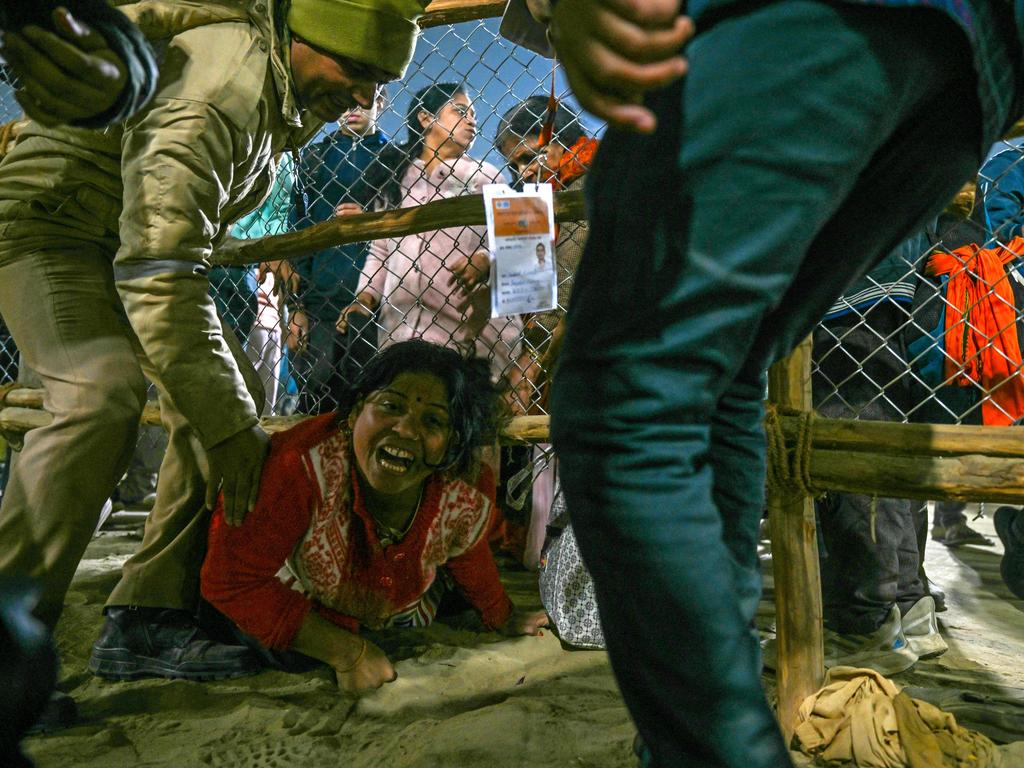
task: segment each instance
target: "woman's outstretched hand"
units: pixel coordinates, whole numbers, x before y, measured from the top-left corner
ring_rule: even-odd
[[[512,613],[500,629],[501,633],[507,636],[514,636],[529,635],[534,636],[542,634],[542,628],[549,626],[550,620],[545,611],[525,611],[518,609],[513,609]]]
[[[341,662],[334,666],[338,685],[342,690],[353,693],[363,693],[378,689],[383,685],[397,679],[397,674],[392,664],[386,655],[377,645],[363,638],[364,645],[356,658],[350,661],[348,665]]]

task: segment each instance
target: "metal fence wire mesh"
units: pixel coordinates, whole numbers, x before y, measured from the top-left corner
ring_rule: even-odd
[[[814,332],[813,400],[820,414],[837,417],[937,423],[1012,424],[1024,416],[1024,386],[1020,377],[1024,284],[1020,255],[1024,248],[1024,149],[1020,140],[1010,138],[993,147],[974,184],[937,219],[909,237],[862,280],[849,288]],[[518,412],[545,413],[546,378],[556,357],[560,327],[587,232],[583,223],[560,226],[556,254],[559,307],[534,315],[491,319],[485,231],[473,225],[332,248],[299,259],[244,267],[219,267],[211,271],[211,290],[225,322],[234,328],[264,381],[267,394],[266,415],[315,414],[335,408],[340,393],[373,352],[397,340],[421,337],[489,358],[495,376],[507,379]],[[381,94],[377,114],[351,113],[281,161],[277,184],[265,204],[230,228],[233,237],[248,238],[284,233],[361,210],[379,210],[479,192],[484,183],[551,177],[558,174],[559,154],[600,133],[599,127],[580,122],[559,73],[555,89],[565,111],[556,124],[554,151],[539,151],[537,141],[552,80],[551,63],[499,38],[496,18],[428,29],[422,36],[410,75]],[[0,385],[18,376],[17,353],[0,318]],[[0,83],[0,121],[14,121],[20,113],[7,81]],[[580,188],[578,177],[564,186]]]
[[[1013,425],[1024,416],[1024,388],[1020,378],[1024,309],[1024,278],[1020,256],[1024,254],[1024,143],[1012,137],[993,146],[974,183],[968,184],[942,214],[905,240],[836,302],[814,332],[814,374],[812,385],[815,408],[825,416],[930,423]]]
[[[267,395],[266,414],[318,413],[336,408],[341,393],[373,352],[399,339],[424,338],[490,359],[493,374],[511,382],[518,411],[542,412],[543,358],[562,308],[534,317],[491,318],[485,229],[468,225],[404,237],[334,247],[297,259],[245,268],[224,266],[211,271],[211,288],[223,319],[235,329],[263,378]],[[503,40],[497,33],[498,20],[492,19],[428,29],[421,38],[412,70],[402,82],[389,84],[379,96],[376,115],[356,110],[328,127],[303,148],[282,158],[276,188],[261,208],[232,226],[233,237],[258,237],[299,230],[340,215],[410,206],[481,191],[482,185],[494,182],[522,183],[519,171],[534,160],[552,79],[551,63]],[[561,143],[592,133],[565,100],[555,140]],[[567,298],[577,254],[558,258],[562,298]],[[569,225],[560,232],[562,242],[582,248],[580,225]],[[507,116],[518,113],[514,132],[509,130]],[[555,85],[560,100],[566,97],[561,79]],[[536,165],[527,171],[535,179]]]

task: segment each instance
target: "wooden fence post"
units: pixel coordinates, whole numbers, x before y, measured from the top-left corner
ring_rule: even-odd
[[[822,599],[813,500],[805,495],[770,486],[768,499],[776,613],[777,649],[778,717],[788,745],[795,729],[799,704],[821,686],[824,674],[822,630]],[[808,338],[787,358],[775,364],[769,371],[769,402],[780,408],[810,411],[812,407],[810,383],[811,367],[811,342]]]

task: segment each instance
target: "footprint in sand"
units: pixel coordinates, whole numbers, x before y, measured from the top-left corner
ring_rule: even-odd
[[[345,702],[324,713],[314,709],[292,709],[285,713],[282,724],[289,734],[293,736],[304,734],[315,737],[333,736],[338,734],[346,721],[354,706],[353,702]]]
[[[322,761],[336,755],[342,746],[339,738],[333,737],[310,739],[317,734],[311,731],[296,738],[282,735],[269,740],[266,732],[226,734],[215,742],[207,745],[200,755],[201,765],[213,768],[294,768],[305,765],[329,764]]]

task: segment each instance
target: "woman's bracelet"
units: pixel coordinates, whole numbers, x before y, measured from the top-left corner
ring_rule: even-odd
[[[362,647],[354,662],[349,667],[342,669],[335,669],[336,673],[346,673],[351,671],[358,667],[362,660],[367,649],[367,642],[365,638],[361,638],[362,642]]]

